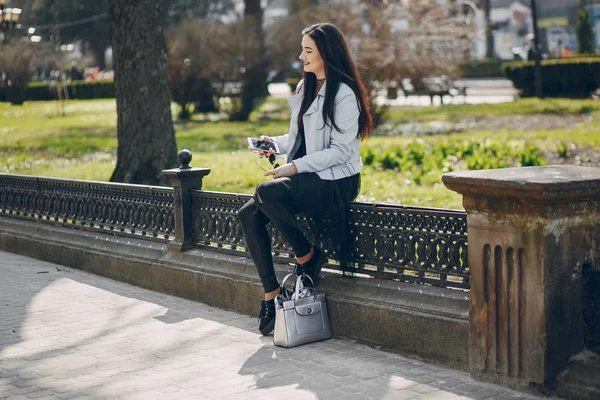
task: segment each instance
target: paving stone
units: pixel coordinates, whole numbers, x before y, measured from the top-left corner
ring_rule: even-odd
[[[337,388],[341,386],[338,382],[332,379],[333,380],[325,379],[319,379],[321,380],[316,380],[312,382],[311,387],[311,389],[318,390],[316,391],[324,390],[333,389]]]
[[[420,376],[411,378],[411,379],[420,384],[433,384],[438,382],[438,380],[429,376],[430,375],[422,375],[424,376]]]
[[[439,391],[441,390],[437,387],[431,385],[423,384],[418,384],[410,387],[410,390],[420,394],[426,394]]]
[[[392,376],[390,381],[388,385],[386,386],[391,389],[398,390],[402,390],[418,385],[418,383],[412,380],[397,376]]]
[[[346,400],[368,400],[368,397],[365,396],[361,394],[349,394],[351,395],[347,395],[343,398]]]
[[[37,390],[33,392],[31,392],[26,394],[26,397],[30,399],[36,399],[44,397],[50,397],[55,396],[53,392],[49,390]]]
[[[424,370],[420,369],[414,369],[410,370],[406,370],[402,372],[402,375],[406,377],[418,377],[427,375],[428,372]]]
[[[420,395],[416,393],[409,390],[400,391],[400,392],[396,391],[388,392],[380,399],[385,400],[415,400],[419,399]]]
[[[503,394],[492,397],[490,400],[512,400],[517,399],[520,394],[514,393],[511,393],[507,394]],[[533,397],[520,397],[523,399],[532,399],[537,398],[532,396]]]
[[[390,390],[384,387],[376,387],[372,386],[368,385],[370,386],[363,387],[360,393],[370,399],[378,399],[384,396],[384,395]]]
[[[349,376],[347,377],[340,377],[335,379],[337,383],[338,383],[344,386],[349,386],[359,384],[363,382],[363,381],[353,377]]]
[[[471,379],[468,375],[460,375],[456,376],[452,376],[437,380],[436,384],[440,385],[446,389],[451,389],[464,384]]]
[[[349,376],[353,374],[354,370],[349,368],[340,368],[342,369],[335,370],[330,372],[331,375],[338,377],[344,377]]]
[[[25,395],[29,393],[38,391],[41,390],[34,386],[26,386],[28,387],[18,388],[12,388],[10,391],[11,395]],[[2,391],[0,391],[1,395]]]
[[[455,386],[453,389],[460,392],[464,393],[468,393],[470,394],[475,392],[485,387],[474,382],[471,383],[464,383],[460,385]]]
[[[475,392],[469,393],[469,397],[476,400],[484,400],[492,398],[492,397],[500,395],[503,391],[503,389],[486,388],[486,389],[479,390]]]
[[[333,389],[329,390],[324,390],[319,392],[319,398],[326,399],[341,399],[345,400],[347,397],[348,393],[349,392],[338,389]]]
[[[21,399],[97,399],[147,400],[225,399],[230,400],[284,398],[303,400],[327,399],[396,400],[457,400],[461,398],[534,399],[539,398],[472,380],[467,373],[442,368],[352,342],[334,339],[291,349],[274,347],[272,336],[264,337],[256,331],[256,319],[132,286],[68,268],[57,274],[55,265],[0,251],[0,357],[0,398]],[[45,275],[37,271],[51,271]]]

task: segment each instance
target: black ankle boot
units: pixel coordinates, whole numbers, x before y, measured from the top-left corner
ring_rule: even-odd
[[[309,261],[302,265],[303,269],[303,273],[311,277],[315,287],[319,279],[320,272],[322,267],[327,260],[326,254],[319,249],[314,246],[313,255]],[[310,282],[308,279],[305,280]]]
[[[274,330],[275,322],[275,305],[274,300],[261,300],[261,310],[259,316],[259,330],[262,335],[266,336],[270,334]]]

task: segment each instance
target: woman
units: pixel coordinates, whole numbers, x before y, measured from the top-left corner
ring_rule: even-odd
[[[259,331],[266,336],[274,329],[275,317],[274,300],[281,289],[274,271],[270,240],[266,227],[269,221],[280,230],[293,249],[297,259],[296,273],[310,275],[315,282],[326,259],[324,252],[310,243],[300,230],[295,215],[304,211],[310,213],[315,221],[330,225],[335,232],[331,237],[343,254],[347,210],[359,191],[362,162],[359,150],[359,140],[371,135],[372,121],[366,92],[341,32],[332,24],[323,23],[310,26],[302,31],[302,51],[299,57],[304,63],[303,79],[299,83],[295,94],[288,99],[292,112],[289,133],[278,137],[261,136],[260,140],[276,142],[282,154],[287,154],[287,164],[266,172],[265,176],[272,175],[274,179],[259,185],[252,199],[240,209],[239,216],[249,251],[260,276],[265,293],[259,317]],[[260,154],[267,157],[273,150]]]

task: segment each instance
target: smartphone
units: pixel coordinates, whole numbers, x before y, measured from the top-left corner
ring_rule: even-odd
[[[280,154],[278,146],[275,142],[260,142],[259,139],[255,138],[248,137],[247,139],[248,143],[248,147],[250,150],[259,151],[267,151],[274,148],[275,154],[279,155]]]

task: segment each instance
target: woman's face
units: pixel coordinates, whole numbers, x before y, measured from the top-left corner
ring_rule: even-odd
[[[308,35],[304,35],[302,39],[302,51],[299,57],[299,59],[303,61],[304,65],[304,71],[314,73],[318,79],[325,78],[325,63],[318,51],[316,44]]]

